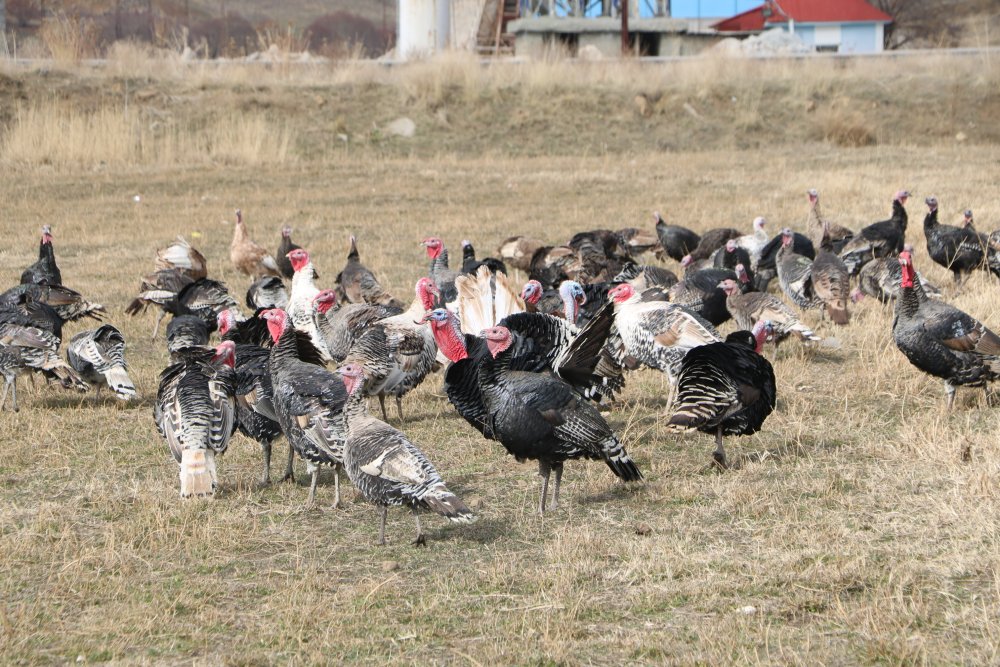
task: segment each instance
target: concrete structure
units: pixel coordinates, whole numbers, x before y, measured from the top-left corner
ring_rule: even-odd
[[[621,53],[621,18],[606,17],[582,18],[548,16],[519,19],[508,23],[508,31],[515,35],[515,55],[538,59],[554,48],[562,48],[572,56],[576,56],[583,49],[593,52],[593,48],[604,57],[619,57]],[[722,36],[711,34],[691,32],[687,19],[655,18],[638,18],[629,20],[629,34],[632,45],[638,55],[655,56],[694,55],[715,44]]]
[[[399,0],[397,11],[397,38],[396,53],[402,60],[429,55],[448,47],[450,24],[450,0]]]
[[[758,33],[775,27],[779,27],[793,34],[803,42],[819,51],[850,53],[871,53],[883,51],[884,45],[884,27],[893,21],[888,15],[876,9],[863,0],[766,0],[763,4],[714,24],[715,29],[724,33]]]

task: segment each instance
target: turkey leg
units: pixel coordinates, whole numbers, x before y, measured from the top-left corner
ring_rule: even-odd
[[[263,471],[259,481],[260,486],[266,486],[270,485],[270,478],[269,474],[272,450],[272,442],[262,442],[261,445],[263,456]]]
[[[551,508],[553,510],[557,509],[559,505],[559,495],[563,470],[563,462],[559,462],[552,465],[555,475],[554,487]]]
[[[953,406],[955,400],[956,388],[951,384],[947,381],[945,381],[946,405],[946,412],[952,412]]]
[[[282,481],[290,481],[294,483],[295,480],[293,463],[294,459],[294,450],[290,442],[288,448],[288,455],[286,465],[285,473],[281,480]]]
[[[383,418],[383,421],[388,422],[388,418],[385,406],[385,398],[384,394],[379,393],[378,398]]]
[[[12,380],[6,377],[3,393],[0,397],[0,410],[2,410],[6,402],[8,392],[16,380]]]
[[[549,463],[541,460],[539,462],[539,475],[541,478],[541,487],[539,505],[539,514],[543,515],[545,512],[546,496],[547,498],[549,478],[551,473],[551,467]]]
[[[318,480],[319,466],[314,466],[311,472],[311,481],[309,493],[307,501],[307,507],[311,507],[314,501]]]
[[[412,510],[416,525],[416,537],[413,543],[414,546],[422,546],[426,547],[426,539],[422,531],[419,516],[415,507],[413,507]]]
[[[166,314],[166,310],[161,310],[158,316],[155,324],[153,333],[150,339],[155,340],[157,337],[159,327]]]
[[[402,407],[401,396],[397,395],[395,398],[397,407],[397,412],[400,423],[402,424],[404,420],[403,416]]]
[[[386,544],[385,537],[385,531],[387,516],[387,507],[383,507],[382,510],[380,519],[379,536],[378,544],[383,546]]]
[[[723,445],[723,438],[721,427],[716,430],[716,449],[713,453],[713,459],[720,467],[724,469],[728,468],[725,451]]]
[[[340,463],[334,465],[335,487],[335,499],[332,507],[335,509],[340,507],[340,503],[341,498],[340,491],[340,474],[342,467]]]

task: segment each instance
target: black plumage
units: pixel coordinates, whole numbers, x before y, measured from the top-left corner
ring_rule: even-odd
[[[700,235],[682,226],[667,224],[658,212],[654,213],[655,229],[664,253],[672,259],[679,262],[685,256],[691,253],[698,245],[700,241]]]
[[[976,319],[952,306],[941,301],[928,299],[916,277],[910,253],[905,251],[898,256],[901,267],[901,290],[895,306],[895,316],[892,329],[896,345],[912,364],[924,372],[944,380],[948,410],[952,408],[956,386],[981,386],[1000,378],[1000,337]]]
[[[41,237],[37,261],[22,272],[20,279],[20,284],[59,285],[63,284],[61,273],[56,263],[52,241],[51,227],[46,225],[41,228]]]
[[[210,331],[216,331],[218,312],[231,309],[238,310],[238,305],[231,295],[224,283],[211,279],[203,278],[183,285],[177,293],[171,293],[167,290],[159,290],[145,291],[130,303],[125,312],[131,316],[143,311],[151,304],[160,308],[164,312],[175,316],[186,315],[193,315],[202,319]],[[164,314],[161,314],[157,322],[157,329]],[[178,283],[184,282],[182,278]]]
[[[278,422],[295,452],[307,462],[307,467],[312,477],[308,502],[311,504],[314,498],[320,464],[335,467],[335,507],[340,503],[339,470],[343,463],[345,432],[343,409],[347,396],[343,381],[324,367],[324,359],[307,334],[295,330],[288,321],[287,314],[280,309],[264,310],[261,316],[266,319],[275,345],[271,350],[268,365],[273,391],[273,403]]]
[[[839,256],[846,266],[851,276],[857,275],[863,265],[873,259],[899,254],[903,249],[908,220],[905,205],[910,193],[901,191],[896,193],[892,203],[892,215],[889,219],[874,223],[863,228],[848,242],[842,248]]]
[[[166,331],[167,347],[169,352],[173,355],[186,348],[204,346],[208,345],[211,330],[201,317],[193,315],[178,315],[169,322]]]
[[[775,378],[771,364],[758,352],[769,332],[767,321],[759,321],[752,331],[738,331],[729,335],[725,341],[693,348],[685,355],[680,372],[676,405],[667,427],[680,431],[697,430],[715,435],[717,447],[713,457],[723,468],[727,465],[723,442],[723,435],[747,435],[757,432],[775,407],[776,397]]]
[[[718,285],[725,280],[736,280],[744,293],[753,288],[749,280],[741,281],[735,272],[727,269],[710,268],[695,271],[669,289],[669,297],[671,302],[684,307],[716,326],[728,320],[731,316],[726,306],[726,294]]]
[[[744,248],[738,246],[735,240],[729,240],[714,256],[713,264],[716,269],[726,269],[735,272],[737,265],[742,265],[751,284],[755,284],[755,275],[751,268],[752,266],[750,255]]]
[[[49,304],[32,301],[29,295],[25,294],[12,303],[9,302],[0,308],[0,324],[8,323],[37,328],[52,334],[61,341],[63,337],[62,331],[65,321]]]
[[[626,481],[641,480],[641,473],[599,412],[566,382],[553,374],[516,371],[511,368],[514,353],[512,333],[504,326],[489,328],[484,335],[494,362],[479,366],[480,389],[488,412],[488,427],[495,438],[519,461],[530,459],[538,461],[542,484],[538,511],[544,513],[550,473],[555,470],[556,476],[552,507],[556,509],[564,461],[577,458],[603,460],[616,475]]]
[[[977,233],[972,225],[960,227],[943,224],[938,221],[938,203],[935,197],[927,197],[928,212],[922,222],[928,253],[933,261],[952,272],[955,284],[961,283],[963,277],[980,268],[990,269],[987,260],[987,253],[989,249],[989,241],[986,235]]]
[[[292,228],[286,224],[281,231],[281,239],[275,256],[275,260],[279,270],[283,277],[290,280],[294,275],[294,269],[288,256],[289,252],[300,248],[300,246],[291,241]],[[274,307],[284,307],[275,305]]]
[[[780,233],[774,237],[762,248],[760,257],[756,266],[755,286],[757,290],[763,292],[767,291],[770,281],[777,277],[777,269],[776,265],[777,255],[782,246],[784,236]],[[809,259],[814,259],[816,255],[815,247],[809,238],[797,232],[793,233],[791,251]]]
[[[47,304],[65,321],[73,321],[86,317],[99,320],[107,313],[101,304],[88,302],[80,293],[61,285],[48,285],[22,284],[8,290],[0,295],[0,309],[10,305],[22,304],[31,301]]]
[[[16,382],[18,375],[28,372],[39,372],[47,379],[57,381],[66,388],[74,387],[84,392],[89,388],[85,381],[69,366],[60,358],[58,350],[61,341],[49,332],[33,327],[9,323],[0,325],[0,375],[4,377],[5,384],[0,404],[0,411],[6,402],[8,391],[12,392],[13,410],[18,412]]]
[[[463,260],[461,273],[473,275],[477,272],[480,266],[486,266],[491,273],[500,273],[507,274],[507,270],[505,265],[501,260],[491,257],[487,257],[477,261],[475,249],[471,241],[463,240],[462,242]]]

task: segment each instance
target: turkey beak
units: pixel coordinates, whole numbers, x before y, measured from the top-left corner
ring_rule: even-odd
[[[422,325],[427,323],[431,320],[432,313],[431,311],[427,311],[422,319],[418,321],[415,320],[414,323],[417,325]]]

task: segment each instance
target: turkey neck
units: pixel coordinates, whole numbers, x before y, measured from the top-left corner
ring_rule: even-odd
[[[247,238],[247,233],[246,228],[244,223],[239,222],[235,225],[233,238],[231,246],[245,242]]]
[[[892,218],[899,226],[905,232],[908,222],[908,215],[904,207],[898,200],[893,200],[893,213]]]
[[[277,343],[272,347],[270,358],[272,364],[276,364],[293,360],[298,360],[297,349],[295,341],[295,329],[287,322],[285,328]]]
[[[344,405],[343,412],[349,437],[352,429],[352,425],[357,426],[358,420],[366,418],[371,418],[367,411],[366,402],[363,387],[358,387],[348,398]]]
[[[448,251],[443,246],[437,256],[431,260],[430,269],[431,274],[433,275],[441,271],[449,270],[449,264]]]
[[[923,226],[925,235],[929,235],[934,233],[938,230],[939,226],[937,211],[936,207],[935,209],[928,212],[924,219]]]

